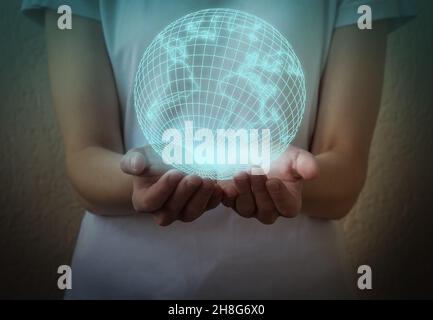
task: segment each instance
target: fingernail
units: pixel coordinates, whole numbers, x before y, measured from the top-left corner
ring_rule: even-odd
[[[137,156],[136,155],[132,155],[130,158],[130,164],[133,171],[137,171],[138,169],[138,162],[139,160]]]

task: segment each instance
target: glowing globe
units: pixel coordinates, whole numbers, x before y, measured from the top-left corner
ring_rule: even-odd
[[[290,44],[280,32],[262,19],[247,13],[230,9],[208,9],[189,14],[173,22],[157,35],[145,51],[140,61],[136,75],[134,89],[134,102],[139,124],[147,141],[160,157],[169,152],[175,160],[169,164],[186,173],[214,179],[229,179],[240,170],[245,170],[252,165],[257,165],[252,156],[253,148],[262,160],[265,153],[273,160],[282,154],[294,138],[301,123],[306,101],[305,79],[301,64]]]

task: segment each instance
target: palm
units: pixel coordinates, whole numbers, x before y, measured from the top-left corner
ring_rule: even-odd
[[[224,204],[231,207],[244,217],[255,217],[264,223],[272,223],[280,215],[288,217],[292,217],[298,213],[301,207],[302,197],[302,185],[303,181],[315,178],[318,173],[318,169],[316,161],[313,155],[303,150],[290,146],[280,157],[273,162],[267,175],[256,175],[241,173],[232,180],[222,184],[225,194],[223,201]]]
[[[132,176],[133,185],[132,196],[132,203],[136,212],[144,212],[152,214],[156,222],[160,225],[168,225],[177,220],[181,220],[185,222],[193,221],[206,211],[217,206],[221,200],[222,196],[222,191],[212,180],[204,180],[197,176],[186,176],[180,172],[175,170],[162,163],[161,159],[155,154],[150,146],[130,150],[122,159],[120,164],[122,171]]]
[[[297,161],[299,154],[301,150],[297,148],[293,147],[289,147],[281,156],[272,163],[270,170],[268,174],[268,178],[272,178],[279,179],[283,184],[292,197],[295,202],[296,200],[296,205],[300,206],[301,201],[302,185],[303,180],[301,175],[296,171],[297,165]]]

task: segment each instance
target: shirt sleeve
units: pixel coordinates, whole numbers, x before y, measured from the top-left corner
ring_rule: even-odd
[[[367,5],[371,7],[373,20],[392,19],[394,28],[398,27],[416,15],[416,8],[415,1],[411,0],[339,0],[338,3],[337,14],[335,28],[356,24],[360,16],[358,12],[358,7],[362,5]]]
[[[28,16],[34,19],[38,22],[43,22],[43,12],[48,9],[53,10],[57,12],[58,7],[62,5],[66,5],[70,6],[73,15],[75,15],[96,20],[100,20],[99,4],[99,0],[22,0],[21,10]]]

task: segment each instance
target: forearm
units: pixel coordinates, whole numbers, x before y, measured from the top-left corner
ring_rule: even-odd
[[[122,154],[100,147],[88,147],[67,156],[67,169],[69,178],[74,188],[79,195],[85,208],[95,214],[108,215],[129,215],[135,213],[131,203],[132,185],[132,181],[131,177],[123,173],[120,169],[120,162]]]
[[[341,152],[333,151],[329,151],[316,156],[319,167],[320,173],[319,177],[313,180],[305,182],[303,190],[302,203],[302,212],[313,217],[327,219],[341,219],[348,213],[356,201],[364,183],[366,169],[362,162],[354,157],[348,156]]]

